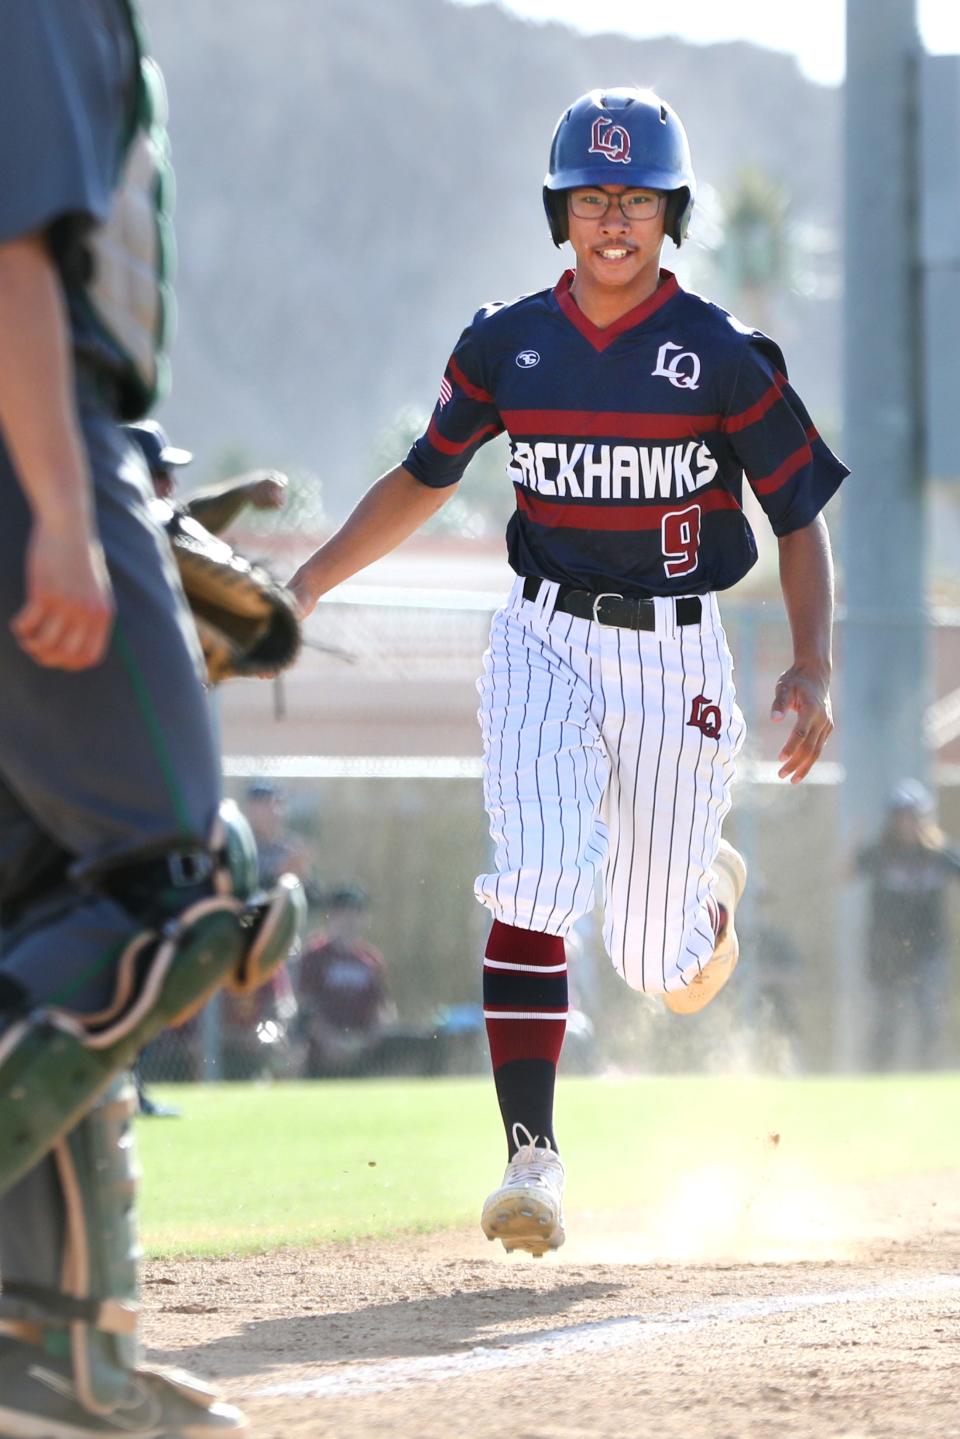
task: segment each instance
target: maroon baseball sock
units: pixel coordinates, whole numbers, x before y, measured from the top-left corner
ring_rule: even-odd
[[[557,1149],[553,1129],[553,1105],[556,1069],[563,1041],[568,1007],[567,970],[563,938],[526,930],[494,921],[487,945],[483,976],[484,1013],[497,1094],[511,1158],[517,1147],[513,1132],[514,1124],[522,1125],[532,1138]]]
[[[727,908],[710,895],[707,900],[707,909],[710,922],[718,942],[724,936],[728,920]]]

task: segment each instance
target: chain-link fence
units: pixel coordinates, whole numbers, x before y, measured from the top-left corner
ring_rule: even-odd
[[[486,624],[480,603],[453,610],[428,601],[396,607],[368,603],[328,607],[323,618],[333,653],[313,653],[305,678],[288,692],[281,724],[271,718],[274,747],[257,755],[233,755],[226,762],[228,790],[244,803],[248,777],[268,770],[283,794],[285,825],[306,857],[311,935],[324,926],[323,895],[337,885],[358,885],[371,897],[367,937],[382,953],[393,1016],[367,1045],[355,1039],[338,1072],[429,1074],[475,1072],[486,1067],[480,1000],[480,969],[489,918],[473,897],[473,877],[491,863],[475,731],[473,683]],[[776,779],[776,753],[784,734],[766,720],[777,675],[791,653],[780,604],[727,604],[726,628],[737,663],[738,697],[751,726],[739,765],[734,807],[724,830],[746,856],[752,874],[737,916],[743,962],[725,997],[691,1021],[670,1016],[656,1000],[631,993],[610,970],[594,915],[580,925],[570,947],[574,1006],[564,1062],[567,1069],[648,1072],[758,1068],[786,1072],[820,1071],[838,1066],[841,980],[848,961],[844,906],[858,882],[841,822],[842,778],[836,741],[804,784],[791,787]],[[295,958],[283,982],[246,1001],[223,995],[181,1030],[160,1037],[143,1056],[147,1079],[280,1078],[309,1075],[310,1007]],[[937,760],[940,817],[947,833],[960,834],[960,708],[949,681],[960,669],[958,616],[940,612],[936,629],[939,702],[927,713],[928,743]],[[940,1050],[931,1063],[960,1063],[960,884],[950,896],[946,979],[939,1003]],[[349,753],[349,735],[368,742],[378,726],[406,751],[416,739],[442,733],[447,753]],[[301,737],[331,734],[324,717],[332,705],[343,721],[338,752],[308,753]],[[866,986],[854,1022],[867,1030],[878,1007],[894,1000]],[[347,649],[357,664],[346,668],[337,650]],[[403,730],[407,708],[420,728]],[[841,725],[863,723],[864,717],[840,716]],[[842,621],[837,630],[840,666],[844,640]]]

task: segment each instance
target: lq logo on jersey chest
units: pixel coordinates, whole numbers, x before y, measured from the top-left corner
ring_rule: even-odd
[[[651,373],[654,377],[665,377],[677,388],[693,390],[698,388],[701,367],[699,358],[695,353],[683,350],[682,346],[673,342],[667,342],[659,348],[656,367]]]
[[[591,144],[588,154],[602,154],[611,162],[630,163],[630,134],[624,127],[614,123],[608,118],[600,116],[594,122],[592,128]]]

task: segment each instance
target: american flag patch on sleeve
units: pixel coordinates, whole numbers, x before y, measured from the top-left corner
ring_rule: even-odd
[[[452,397],[452,387],[445,374],[441,380],[438,403],[441,410]]]

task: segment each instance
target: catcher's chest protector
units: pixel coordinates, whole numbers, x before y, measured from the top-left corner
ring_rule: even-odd
[[[149,411],[168,386],[167,350],[172,339],[173,317],[172,283],[174,255],[171,221],[174,189],[167,130],[167,103],[163,77],[153,61],[143,55],[136,18],[131,8],[130,21],[137,40],[139,67],[136,101],[110,213],[105,223],[95,228],[87,242],[92,259],[92,276],[85,293],[90,316],[126,362],[124,409],[130,419]]]

